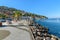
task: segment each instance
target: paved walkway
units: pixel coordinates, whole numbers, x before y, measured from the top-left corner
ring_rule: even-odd
[[[9,36],[8,36],[5,38],[1,40],[32,40],[31,36],[29,32],[25,30],[16,28],[14,27],[1,27],[0,30],[8,30],[10,32]],[[1,33],[0,35],[2,36]]]

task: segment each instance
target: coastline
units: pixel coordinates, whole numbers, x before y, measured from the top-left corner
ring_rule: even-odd
[[[57,38],[56,39],[60,40],[60,38],[59,37],[52,34],[51,35],[50,33],[51,37]],[[37,22],[35,22],[33,23],[36,25],[35,23]],[[43,27],[42,24],[41,26]],[[35,20],[36,20],[35,18],[34,22]],[[39,24],[39,25],[40,25],[41,24]],[[47,28],[47,27],[46,26],[46,28]],[[49,28],[48,27],[48,29],[49,29]],[[37,24],[38,24],[38,23],[37,23]]]
[[[34,35],[32,36],[33,37],[33,39],[36,39],[36,40],[40,38],[42,38],[43,40],[45,40],[46,38],[49,38],[50,39],[50,38],[54,38],[52,39],[53,40],[53,39],[57,39],[60,40],[60,38],[58,38],[57,36],[54,35],[52,36],[52,34],[48,34],[48,32],[49,31],[48,28],[45,28],[45,27],[35,22],[33,20],[29,20],[29,21],[25,20],[24,21],[26,21],[26,22],[23,22],[23,19],[21,23],[23,24],[24,27],[21,27],[19,28],[19,26],[15,26],[16,28],[19,28],[19,29],[22,28],[25,29],[25,25],[27,27],[30,28],[31,31],[32,32],[31,35]],[[47,33],[46,35],[48,35],[48,36],[44,36],[46,32]],[[38,33],[38,35],[37,34],[34,34],[35,32]],[[43,36],[40,35],[41,32]],[[30,26],[29,24],[31,24]],[[18,22],[19,23],[20,21]],[[17,22],[14,22],[17,23]],[[6,24],[8,25],[7,23]],[[13,25],[14,23],[12,24]],[[31,26],[31,25],[33,25]],[[33,27],[33,26],[35,26]],[[32,29],[32,28],[34,28]],[[42,30],[42,29],[44,29]],[[21,25],[20,25],[21,26]],[[14,27],[14,26],[13,27]],[[45,31],[45,32],[44,31]],[[40,37],[39,36],[40,36]],[[37,37],[37,38],[36,38]]]

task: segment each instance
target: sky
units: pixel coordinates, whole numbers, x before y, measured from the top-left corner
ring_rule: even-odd
[[[0,6],[6,6],[18,9],[22,10],[33,13],[40,15],[42,15],[46,16],[50,18],[60,18],[60,0],[0,0]]]

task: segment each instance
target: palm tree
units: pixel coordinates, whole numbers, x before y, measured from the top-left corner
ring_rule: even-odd
[[[19,11],[14,11],[13,18],[14,16],[15,20],[19,20],[19,19],[22,15],[23,14]]]

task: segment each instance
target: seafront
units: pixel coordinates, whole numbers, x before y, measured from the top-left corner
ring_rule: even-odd
[[[25,20],[15,21],[11,21],[11,23],[9,23],[9,21],[4,22],[1,24],[6,26],[2,27],[4,26],[0,27],[0,40],[60,40],[60,39],[57,38],[53,35],[52,37],[49,33],[48,35],[48,28],[46,28],[42,26],[37,23],[34,23],[34,21],[30,19],[29,20],[23,19]]]
[[[4,22],[1,24],[6,25],[5,27],[1,27],[0,30],[0,40],[34,40],[33,37],[32,33],[31,32],[29,25],[28,27],[29,22],[25,20],[22,20],[19,22],[20,21],[16,22],[12,22],[11,20],[12,24],[7,23],[9,22]]]

